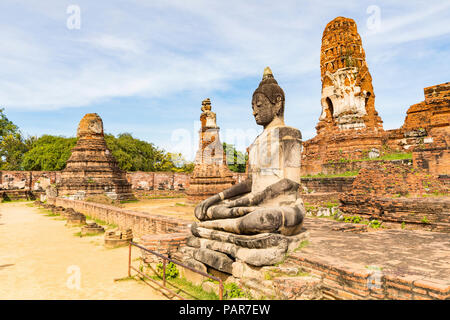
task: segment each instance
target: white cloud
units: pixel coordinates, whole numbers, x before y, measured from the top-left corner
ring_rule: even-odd
[[[403,122],[405,109],[409,103],[418,102],[410,98],[422,95],[423,79],[443,77],[444,71],[432,64],[442,62],[449,49],[439,55],[431,42],[421,44],[421,57],[417,48],[412,49],[406,45],[413,40],[429,41],[449,33],[448,7],[418,1],[380,2],[382,26],[380,33],[370,34],[366,31],[367,5],[356,1],[341,2],[285,1],[278,3],[270,1],[133,1],[128,2],[110,1],[107,6],[90,1],[79,1],[82,22],[80,30],[67,30],[65,22],[67,1],[12,2],[7,0],[0,8],[7,19],[0,21],[0,105],[10,109],[51,110],[105,103],[114,98],[135,97],[160,100],[160,104],[147,104],[157,112],[162,105],[176,117],[185,117],[169,103],[164,103],[169,97],[178,96],[181,105],[194,96],[200,101],[207,96],[216,101],[218,119],[223,129],[241,127],[254,122],[250,114],[242,116],[249,108],[249,92],[240,90],[240,83],[250,79],[259,79],[265,66],[270,65],[278,81],[285,88],[287,99],[287,123],[300,128],[305,137],[311,137],[320,112],[320,82],[319,59],[322,32],[327,22],[337,16],[347,16],[355,19],[362,37],[370,70],[374,79],[377,101],[384,102],[391,98],[392,103],[376,103],[381,116],[395,116]],[[199,104],[190,103],[183,111],[191,115],[199,112]],[[401,104],[396,114],[390,111],[394,104]],[[136,126],[142,133],[146,128]],[[408,69],[408,77],[402,76]],[[394,121],[384,119],[387,124]]]

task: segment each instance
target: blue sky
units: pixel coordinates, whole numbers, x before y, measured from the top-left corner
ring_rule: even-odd
[[[385,129],[399,128],[403,123],[408,107],[423,100],[423,88],[449,81],[450,39],[450,1],[309,1],[230,0],[226,1],[166,0],[91,1],[73,0],[36,1],[2,0],[0,4],[0,103],[9,118],[27,135],[49,134],[74,136],[79,121],[85,113],[96,112],[103,118],[105,131],[114,134],[129,132],[141,139],[152,142],[168,151],[181,151],[190,160],[198,144],[197,131],[202,99],[210,97],[224,141],[239,144],[233,137],[245,133],[246,139],[241,145],[249,144],[260,130],[255,124],[251,112],[251,95],[261,79],[264,67],[269,65],[286,95],[285,123],[301,130],[305,139],[313,138],[321,110],[320,99],[321,88],[319,60],[322,33],[326,24],[339,15],[355,19],[363,43],[376,97],[375,106],[383,120]],[[66,9],[75,4],[80,10],[80,29],[68,29],[67,22],[74,14]],[[375,29],[371,23],[374,17],[373,5],[379,13],[379,24]]]

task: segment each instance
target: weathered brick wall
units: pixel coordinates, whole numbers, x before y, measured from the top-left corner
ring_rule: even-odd
[[[8,201],[21,200],[34,200],[40,197],[40,194],[44,193],[41,191],[34,191],[19,189],[21,190],[0,190],[0,200]]]
[[[412,160],[408,159],[401,160],[381,160],[363,161],[341,162],[330,162],[323,165],[322,168],[324,174],[340,174],[351,171],[358,171],[365,168],[371,168],[374,164],[379,163],[379,164],[388,163],[412,165]]]
[[[49,184],[53,184],[59,182],[61,176],[59,171],[0,171],[0,188],[7,189],[16,189],[37,190],[41,189],[40,187],[44,188]]]
[[[404,277],[395,275],[383,275],[377,276],[372,270],[363,270],[347,265],[332,265],[326,261],[318,257],[304,257],[295,253],[288,257],[287,261],[300,266],[306,271],[311,274],[320,277],[323,283],[322,289],[326,299],[353,300],[384,299],[395,300],[428,300],[439,299],[444,300],[450,298],[450,287],[444,283],[440,283],[439,280],[427,280],[421,275],[409,275]]]
[[[190,222],[161,215],[155,215],[118,208],[113,206],[76,200],[71,200],[63,198],[49,198],[47,203],[57,206],[61,206],[65,208],[71,208],[81,213],[89,216],[93,218],[99,219],[108,223],[117,225],[122,229],[126,229],[131,228],[134,236],[139,237],[148,234],[189,233],[188,226]]]
[[[393,225],[406,224],[408,228],[450,233],[450,197],[411,198],[364,197],[346,197],[345,195],[340,197],[341,205],[339,208],[344,215],[356,215],[364,217],[368,219],[376,219]]]
[[[323,178],[319,177],[317,178],[301,178],[301,182],[303,186],[307,187],[309,192],[314,191],[314,192],[323,193],[343,192],[350,191],[353,183],[356,177],[345,177]]]
[[[147,234],[141,237],[141,245],[148,249],[170,257],[182,246],[186,245],[187,238],[191,235],[185,232],[183,233],[157,234]],[[160,261],[155,255],[152,255],[142,251],[142,256],[147,263],[151,262]]]
[[[368,218],[399,224],[403,223],[428,230],[450,232],[450,198],[448,194],[448,187],[435,176],[431,175],[424,171],[402,163],[380,163],[372,163],[372,167],[361,170],[352,185],[351,191],[343,193],[339,196],[340,204],[339,208],[344,215],[358,215]]]
[[[185,190],[189,185],[189,174],[184,173],[162,172],[143,172],[140,171],[136,172],[127,172],[127,180],[132,184],[132,189],[137,190]]]
[[[126,176],[128,181],[131,183],[133,190],[143,190],[147,191],[156,190],[166,190],[185,191],[189,186],[189,182],[190,174],[186,173],[158,172],[139,172],[127,172]],[[45,188],[47,184],[54,184],[60,182],[61,176],[61,171],[0,171],[0,189],[16,189],[39,190],[39,186]],[[243,173],[237,173],[233,172],[233,179],[238,183],[244,180],[247,174]]]
[[[433,143],[425,147],[418,147],[414,148],[413,155],[413,161],[415,167],[420,168],[429,173],[436,176],[443,175],[450,175],[450,135],[440,135],[435,138]]]

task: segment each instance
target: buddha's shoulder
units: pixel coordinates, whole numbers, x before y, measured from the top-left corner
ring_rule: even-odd
[[[281,126],[270,129],[271,135],[278,135],[280,140],[281,139],[288,138],[300,139],[302,138],[301,131],[298,129],[293,127],[287,126]]]

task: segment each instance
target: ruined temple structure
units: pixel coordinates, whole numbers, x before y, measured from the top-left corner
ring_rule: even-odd
[[[320,61],[322,85],[322,95],[321,99],[322,111],[317,128],[318,133],[332,129],[360,129],[364,128],[377,129],[382,129],[382,121],[375,109],[375,97],[372,82],[372,78],[365,59],[365,55],[360,36],[357,31],[356,23],[351,19],[339,17],[327,24],[323,34]]]
[[[445,175],[450,176],[450,82],[424,88],[424,92],[425,100],[409,107],[403,126],[401,128],[387,131],[385,140],[390,149],[412,151],[414,166],[425,170],[431,174],[440,176]]]
[[[440,134],[445,134],[450,135],[450,82],[424,88],[424,92],[425,100],[419,103],[413,105],[408,109],[404,124],[402,127],[403,130],[416,130],[421,128],[426,130],[431,136],[436,136]]]
[[[211,111],[211,103],[209,97],[202,102],[202,113],[200,117],[201,125],[199,133],[199,146],[195,160],[195,167],[189,181],[189,187],[187,190],[187,199],[191,202],[198,202],[220,192],[221,191],[230,187],[234,184],[233,173],[227,168],[226,157],[219,135],[219,128],[216,123],[216,114]]]
[[[82,199],[94,196],[107,196],[112,199],[123,200],[135,199],[130,186],[126,178],[126,173],[119,168],[116,160],[108,149],[104,138],[103,125],[102,119],[95,113],[90,113],[85,115],[79,124],[77,132],[77,145],[72,149],[72,153],[67,163],[66,167],[61,174],[61,179],[57,186],[59,196],[70,196],[73,198]]]
[[[323,34],[320,61],[322,88],[321,106],[322,110],[316,129],[317,135],[303,144],[302,160],[302,174],[328,173],[330,165],[336,164],[340,166],[343,162],[368,158],[376,158],[381,155],[394,152],[426,152],[418,155],[414,158],[425,160],[419,165],[425,169],[431,160],[432,174],[448,168],[448,152],[450,128],[450,84],[446,83],[424,88],[425,100],[410,107],[403,126],[399,129],[383,130],[382,121],[375,108],[375,96],[370,73],[365,58],[365,54],[355,22],[350,18],[338,17],[327,24]]]
[[[370,149],[380,149],[382,142],[382,136],[383,130],[382,121],[375,109],[375,96],[372,84],[372,79],[365,58],[365,54],[355,21],[348,18],[338,17],[327,24],[323,34],[320,61],[322,88],[322,95],[321,99],[322,111],[316,128],[317,136],[304,143],[303,164],[304,173],[316,173],[321,172],[321,164],[330,160],[349,159],[356,159],[367,155]]]

